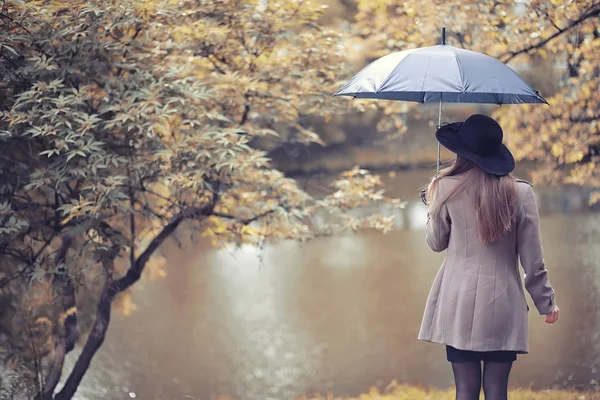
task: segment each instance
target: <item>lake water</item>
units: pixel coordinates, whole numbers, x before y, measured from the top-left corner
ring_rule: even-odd
[[[388,179],[390,192],[411,202],[397,216],[397,229],[388,235],[369,234],[323,239],[303,245],[292,243],[266,249],[262,255],[254,248],[214,251],[205,245],[187,246],[186,251],[168,248],[169,265],[167,278],[140,282],[133,291],[137,310],[128,318],[115,313],[108,335],[78,393],[77,399],[211,399],[216,394],[228,394],[235,398],[251,400],[287,400],[304,393],[333,391],[337,396],[364,393],[372,384],[383,387],[392,381],[445,388],[452,386],[452,375],[443,346],[421,342],[416,339],[427,294],[444,255],[430,252],[424,240],[425,208],[418,200],[417,188],[427,181],[428,172],[412,171]],[[553,326],[546,325],[532,306],[530,313],[530,354],[520,356],[513,368],[511,386],[542,388],[558,387],[595,388],[600,375],[600,214],[587,208],[587,192],[579,188],[536,189],[542,217],[541,226],[547,266],[561,312],[561,320]],[[319,184],[306,180],[303,185]]]

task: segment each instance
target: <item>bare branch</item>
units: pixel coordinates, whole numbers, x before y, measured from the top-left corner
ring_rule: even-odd
[[[210,57],[210,55],[206,57],[213,65],[217,71],[218,72],[223,75],[227,74],[226,73],[216,62],[213,58]]]
[[[195,219],[201,216],[207,216],[211,214],[215,204],[214,201],[204,207],[188,209],[172,218],[171,220],[153,239],[148,246],[139,256],[133,265],[131,265],[125,276],[114,282],[114,288],[115,294],[125,290],[139,280],[147,262],[153,254],[162,244],[178,227],[185,219]]]
[[[549,11],[545,11],[544,13],[552,25],[554,27],[558,30],[560,31],[561,29],[551,17],[548,12]]]
[[[5,278],[1,281],[0,282],[0,289],[4,288],[6,286],[23,275],[27,269],[23,268],[10,278]]]
[[[247,225],[255,221],[265,217],[275,212],[275,210],[269,210],[265,212],[257,215],[253,217],[245,219],[234,216],[233,215],[225,214],[217,212],[213,212],[212,215],[222,218],[227,219],[234,220],[241,223],[245,225]]]
[[[151,190],[144,186],[140,187],[135,187],[136,190],[139,190],[153,195],[161,199],[166,201],[173,202],[173,199],[166,197],[162,195]]]
[[[247,122],[250,109],[250,107],[249,103],[246,103],[244,106],[244,111],[239,125],[241,126],[245,124]],[[247,96],[246,99],[248,98]]]
[[[33,255],[33,257],[17,250],[6,249],[2,249],[1,254],[7,255],[12,257],[16,260],[21,262],[25,264],[16,274],[9,278],[3,278],[0,282],[0,289],[2,289],[13,281],[24,275],[26,272],[31,270],[32,266],[34,266],[37,260],[44,251],[50,244],[57,234],[56,232],[53,232],[51,236],[47,239],[40,249]]]
[[[27,32],[32,38],[36,38],[35,37],[32,32],[21,23],[17,21],[8,15],[4,13],[0,13],[0,18],[4,18],[9,20],[19,27],[20,28]],[[51,56],[41,47],[37,41],[33,40],[32,43],[36,50],[42,54],[44,54],[46,57],[51,58]]]
[[[582,23],[588,19],[600,15],[600,7],[597,7],[584,14],[578,19],[572,22],[564,28],[559,28],[557,32],[545,39],[535,44],[529,46],[518,51],[508,53],[506,58],[502,62],[507,63],[519,55],[527,53],[533,50],[541,48],[549,42]]]
[[[130,236],[130,267],[134,265],[135,261],[135,242],[136,238],[135,219],[135,215],[134,211],[135,203],[134,192],[132,186],[129,189],[129,195],[130,207],[129,214]],[[131,181],[131,176],[130,179]]]

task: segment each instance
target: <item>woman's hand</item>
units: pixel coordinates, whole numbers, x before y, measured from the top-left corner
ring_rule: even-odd
[[[423,188],[420,191],[420,196],[423,203],[427,206],[428,206],[427,195],[427,189]]]
[[[544,321],[547,324],[552,324],[559,320],[559,309],[555,304],[554,307],[552,311],[546,315],[546,317]]]

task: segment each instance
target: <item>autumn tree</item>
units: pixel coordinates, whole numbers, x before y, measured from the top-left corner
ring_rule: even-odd
[[[523,1],[511,0],[491,1],[435,0],[430,2],[385,0],[379,1],[357,0],[353,28],[367,62],[390,52],[440,43],[440,28],[445,25],[448,30],[448,44],[486,53],[514,67],[533,69],[543,65],[548,76],[535,78],[538,84],[544,79],[552,81],[539,91],[549,101],[550,106],[530,105],[501,106],[493,112],[504,128],[508,144],[518,160],[535,160],[539,166],[533,174],[534,182],[549,184],[575,183],[600,188],[600,181],[597,168],[600,138],[598,119],[600,115],[600,33],[599,26],[600,2],[580,0],[565,2],[558,0],[541,0]],[[410,107],[396,102],[387,102],[383,109],[392,114]],[[594,194],[591,201],[597,201],[600,197]]]
[[[317,27],[322,13],[321,5],[299,1],[270,2],[256,1],[33,1],[7,0],[1,2],[0,80],[0,246],[1,358],[21,380],[11,379],[8,371],[0,371],[5,398],[12,398],[16,393],[40,399],[71,399],[105,337],[114,303],[122,301],[150,264],[160,261],[160,245],[184,228],[211,238],[215,246],[294,239],[299,240],[365,228],[388,230],[392,219],[379,216],[358,216],[350,211],[368,203],[385,202],[379,178],[357,168],[342,175],[325,198],[314,198],[272,166],[265,152],[259,149],[260,138],[298,144],[321,141],[306,122],[306,116],[328,117],[343,105],[325,101],[344,71],[343,45],[337,33]],[[64,372],[65,355],[81,344],[74,369]],[[57,387],[62,376],[66,384]]]

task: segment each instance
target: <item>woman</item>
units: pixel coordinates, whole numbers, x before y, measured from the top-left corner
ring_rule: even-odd
[[[445,260],[434,281],[428,297],[418,339],[446,345],[447,358],[452,364],[456,387],[456,400],[478,400],[482,382],[486,400],[506,399],[509,373],[518,353],[528,353],[528,309],[518,267],[518,257],[525,272],[525,285],[539,313],[546,316],[545,322],[551,324],[557,321],[559,312],[544,264],[539,228],[539,218],[535,197],[531,185],[510,175],[516,165],[512,154],[502,143],[503,133],[498,123],[487,116],[475,114],[462,123],[449,124],[438,129],[436,136],[441,144],[456,154],[455,163],[432,180],[427,190],[428,216],[426,232],[427,243],[434,252],[447,250]]]

